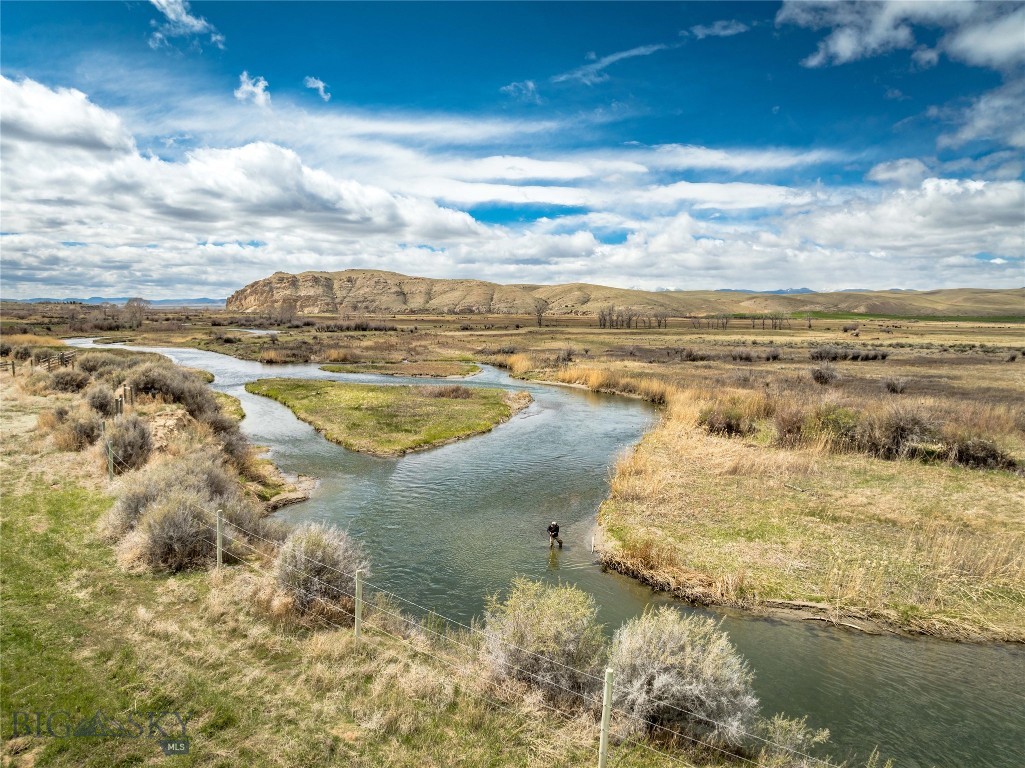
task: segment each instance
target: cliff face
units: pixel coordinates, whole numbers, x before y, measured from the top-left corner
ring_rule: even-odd
[[[712,291],[675,291],[649,292],[578,283],[561,285],[504,285],[476,280],[431,279],[375,270],[349,270],[334,272],[277,273],[242,288],[227,299],[227,310],[248,313],[274,312],[291,305],[298,314],[504,314],[532,315],[540,304],[548,315],[594,315],[606,308],[630,309],[643,314],[662,312],[675,316],[721,313],[750,314],[785,312],[795,315],[811,311],[866,313],[893,316],[963,315],[995,315],[1018,316],[1025,314],[1025,289],[954,289],[931,291],[874,291],[783,295]]]

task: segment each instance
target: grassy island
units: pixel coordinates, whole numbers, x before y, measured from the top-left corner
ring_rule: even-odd
[[[458,385],[427,387],[374,385],[280,378],[258,380],[245,385],[248,392],[269,397],[287,406],[300,418],[324,433],[327,438],[349,449],[381,456],[393,456],[441,445],[455,440],[489,431],[527,405],[531,399],[527,393],[511,393],[495,388],[469,388]]]

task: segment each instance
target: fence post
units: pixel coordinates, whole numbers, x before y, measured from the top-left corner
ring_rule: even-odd
[[[220,568],[223,562],[222,546],[223,538],[223,515],[221,509],[217,509],[216,514],[216,559],[217,567]]]
[[[354,635],[358,640],[361,636],[362,612],[362,570],[356,570],[355,577],[355,598],[354,621]]]
[[[599,760],[598,764],[599,768],[606,768],[608,756],[608,730],[611,710],[613,683],[613,669],[607,668],[605,672],[605,679],[603,697],[599,749]]]
[[[107,444],[108,478],[111,482],[113,479],[113,456],[112,443],[108,439]]]

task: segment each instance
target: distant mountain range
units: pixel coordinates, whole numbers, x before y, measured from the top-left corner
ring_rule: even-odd
[[[132,297],[91,297],[87,298],[47,298],[13,299],[9,300],[21,303],[74,303],[90,305],[108,304],[123,305]],[[180,299],[165,299],[147,300],[151,306],[160,307],[223,307],[226,299],[202,298],[182,298]]]
[[[755,315],[781,311],[795,315],[810,312],[869,314],[888,316],[1025,316],[1025,289],[945,289],[930,291],[850,291],[819,293],[803,288],[764,292],[732,291],[645,291],[579,283],[558,285],[500,284],[478,280],[433,279],[377,270],[352,269],[335,272],[276,273],[242,288],[227,299],[227,310],[254,314],[286,310],[291,313],[314,315],[362,314],[501,314],[532,315],[539,311],[548,316],[594,316],[610,307],[647,314],[662,313],[676,317],[720,313]]]
[[[762,291],[750,289],[717,289],[717,292],[730,292],[750,294],[760,294],[783,295],[817,293],[811,289],[803,287],[801,288],[791,288]]]

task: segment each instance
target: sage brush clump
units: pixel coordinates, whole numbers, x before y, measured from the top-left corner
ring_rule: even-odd
[[[693,738],[735,746],[741,745],[756,723],[758,701],[753,692],[751,670],[713,619],[683,616],[673,607],[660,607],[628,622],[615,633],[610,661],[614,674],[614,706],[632,716],[626,727],[631,731],[641,733],[652,731],[655,726],[676,730]]]
[[[118,421],[110,432],[108,438],[114,457],[113,465],[115,474],[119,474],[136,469],[144,465],[150,456],[153,446],[150,430],[146,423],[135,415],[131,414]]]
[[[287,537],[278,551],[275,568],[278,584],[292,599],[297,610],[301,613],[311,612],[321,600],[329,605],[352,601],[355,593],[355,572],[360,569],[364,575],[369,575],[370,561],[361,544],[342,530],[319,523],[308,523],[295,528]]]
[[[607,653],[607,644],[597,617],[597,608],[592,597],[572,586],[551,586],[524,579],[515,579],[507,598],[500,602],[496,596],[489,599],[485,614],[486,630],[483,655],[493,677],[499,680],[511,679],[526,683],[536,688],[551,700],[572,702],[580,696],[587,698],[594,696],[600,685],[600,675]]]

